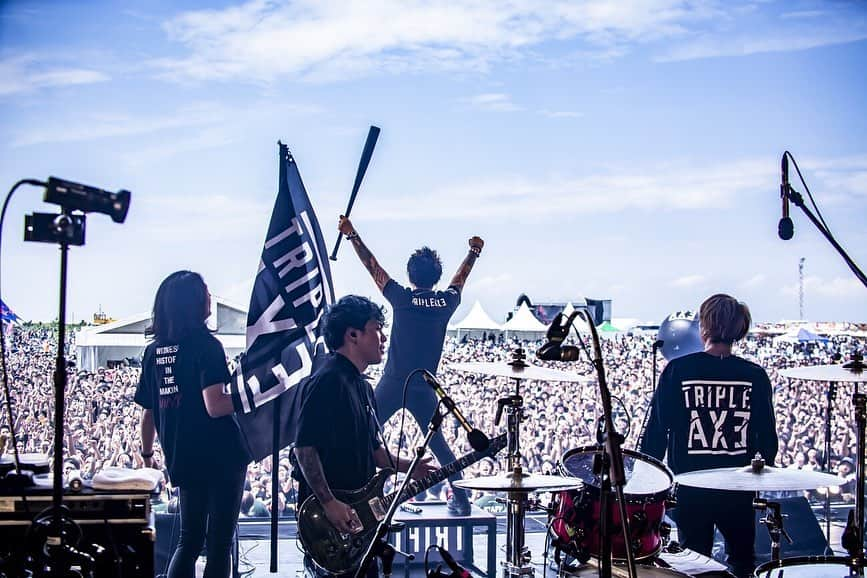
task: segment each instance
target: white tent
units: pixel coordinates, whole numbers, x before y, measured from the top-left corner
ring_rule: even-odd
[[[522,303],[519,308],[512,317],[502,327],[507,336],[516,337],[522,339],[538,339],[544,336],[547,331],[547,326],[540,322],[532,313],[529,309],[526,303]]]
[[[150,313],[144,313],[103,325],[84,327],[75,334],[75,341],[79,369],[94,371],[101,366],[106,367],[111,364],[121,362],[129,358],[140,359],[144,349],[148,341],[145,336],[145,329],[151,322]],[[244,309],[212,294],[212,314],[208,321],[208,327],[215,332],[215,336],[222,344],[228,357],[232,358],[246,349],[246,321],[247,313]]]
[[[497,323],[486,313],[478,300],[473,305],[469,313],[459,322],[449,327],[449,331],[458,337],[467,336],[475,338],[481,338],[487,334],[496,333],[500,333],[502,330],[501,326]]]

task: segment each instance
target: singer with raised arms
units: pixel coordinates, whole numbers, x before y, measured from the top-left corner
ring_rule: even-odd
[[[405,473],[411,461],[392,456],[382,443],[372,388],[363,375],[368,366],[382,362],[386,338],[383,332],[384,316],[382,307],[363,297],[349,295],[342,298],[325,312],[321,321],[322,335],[330,351],[325,361],[311,377],[299,384],[300,411],[296,437],[293,442],[294,454],[302,474],[299,484],[299,504],[315,494],[328,520],[339,532],[348,534],[361,532],[364,528],[357,512],[348,504],[335,497],[335,490],[355,490],[361,488],[373,478],[377,468],[391,468]],[[413,473],[413,478],[422,478],[437,469],[427,460],[422,460]],[[305,555],[305,567],[316,576],[329,575],[315,564],[309,555]],[[369,576],[377,576],[376,565],[370,565]]]
[[[442,264],[437,253],[428,247],[419,248],[409,258],[407,266],[410,287],[405,287],[390,277],[362,240],[357,230],[346,216],[340,216],[338,229],[351,242],[356,253],[393,309],[392,331],[386,364],[381,378],[375,390],[375,394],[383,424],[401,407],[405,382],[410,374],[419,369],[425,370],[431,376],[436,374],[442,352],[448,322],[460,303],[462,290],[485,243],[478,235],[468,239],[469,250],[445,291],[434,290],[442,275]],[[437,403],[435,391],[427,384],[420,373],[416,372],[407,386],[407,409],[414,417],[422,431],[426,430]],[[471,508],[466,490],[454,488],[448,504],[448,511],[455,515],[468,515]],[[431,440],[431,450],[441,464],[448,464],[456,458],[439,431]],[[459,472],[451,477],[450,482],[462,478]]]

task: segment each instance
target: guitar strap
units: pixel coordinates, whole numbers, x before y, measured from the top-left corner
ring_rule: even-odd
[[[369,386],[364,388],[365,405],[371,421],[375,429],[377,438],[384,449],[389,460],[391,468],[396,472],[398,471],[390,452],[387,447],[384,435],[383,427],[377,415],[375,400],[371,396],[372,389],[368,383],[368,376],[364,375],[364,382]]]

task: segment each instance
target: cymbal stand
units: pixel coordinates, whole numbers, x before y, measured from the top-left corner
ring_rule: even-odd
[[[503,578],[534,576],[534,570],[530,562],[530,557],[525,545],[525,516],[528,505],[528,491],[509,491],[507,499],[507,527],[506,560],[503,567]],[[525,475],[521,464],[520,437],[520,423],[525,420],[523,399],[520,393],[520,379],[515,379],[515,394],[499,399],[495,421],[498,425],[505,407],[507,416],[508,469],[516,479]],[[508,364],[517,367],[526,367],[524,349],[518,348],[513,353],[513,360]]]
[[[829,382],[828,384],[824,439],[824,454],[825,458],[824,469],[826,473],[832,473],[830,469],[831,443],[831,437],[833,417],[832,410],[833,403],[837,396],[837,382]],[[825,533],[827,544],[825,554],[828,555],[832,553],[830,543],[830,524],[831,520],[830,509],[830,491],[826,491],[824,508],[825,518]]]
[[[793,541],[788,533],[784,528],[784,519],[786,516],[781,513],[781,506],[779,502],[770,501],[756,497],[753,501],[753,508],[759,511],[765,512],[765,516],[759,522],[765,526],[770,536],[771,545],[772,560],[776,561],[780,559],[781,549],[780,540],[781,536],[785,538],[790,545]]]
[[[867,396],[859,392],[857,382],[856,389],[853,395],[853,405],[855,410],[857,441],[857,464],[854,521],[851,514],[844,535],[844,546],[859,569],[864,567],[864,500],[865,478],[865,429],[867,429]]]

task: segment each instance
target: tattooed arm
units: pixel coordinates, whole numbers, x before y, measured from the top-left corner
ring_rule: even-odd
[[[468,240],[470,249],[467,255],[461,264],[451,281],[450,285],[462,290],[465,283],[474,265],[476,260],[480,255],[485,242],[479,236],[474,236]]]
[[[336,529],[343,533],[357,532],[363,529],[357,514],[352,507],[335,498],[327,482],[317,450],[313,447],[306,446],[294,448],[295,455],[304,478],[323,508],[327,518]]]
[[[339,230],[352,244],[356,253],[364,266],[366,267],[380,291],[383,291],[390,278],[388,274],[379,264],[377,260],[363,242],[349,219],[341,214],[339,222]]]

